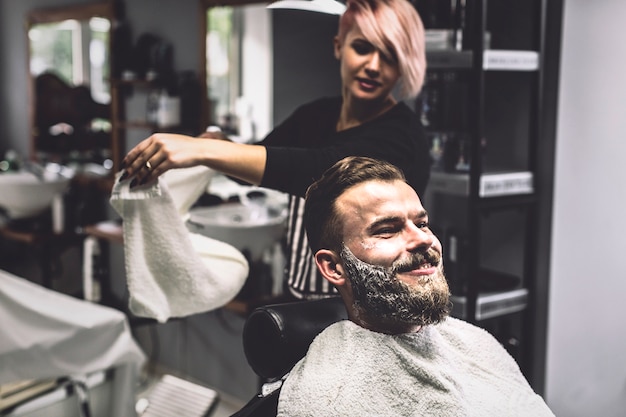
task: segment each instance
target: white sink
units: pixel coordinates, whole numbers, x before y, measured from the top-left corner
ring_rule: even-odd
[[[73,171],[57,166],[53,169],[42,168],[37,174],[30,171],[5,172],[0,174],[0,209],[4,210],[10,219],[16,219],[32,217],[42,213],[51,206],[54,197],[66,191],[73,175]]]
[[[248,252],[252,260],[260,260],[265,250],[269,248],[283,237],[285,229],[286,210],[281,206],[264,206],[253,204],[229,203],[217,206],[195,208],[190,210],[190,216],[187,224],[190,231],[210,237],[230,244],[243,252]]]

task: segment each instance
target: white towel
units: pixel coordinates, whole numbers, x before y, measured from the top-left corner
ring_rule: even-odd
[[[495,338],[482,329],[453,318],[449,318],[439,325],[425,327],[417,334],[387,335],[367,330],[348,320],[330,325],[312,343],[306,356],[290,372],[281,390],[277,417],[329,416],[395,416],[480,417],[555,417],[542,399],[533,391],[513,359]]]
[[[214,172],[204,166],[169,171],[153,184],[129,189],[131,179],[119,181],[120,172],[113,188],[110,202],[123,220],[123,229],[126,277],[130,296],[129,305],[131,312],[138,316],[153,318],[164,323],[171,317],[181,317],[212,310],[221,307],[234,298],[245,283],[249,270],[248,262],[241,252],[229,244],[197,234],[190,233],[184,223],[189,208],[206,189]]]

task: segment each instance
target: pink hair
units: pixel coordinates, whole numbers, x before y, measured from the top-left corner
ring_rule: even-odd
[[[357,26],[368,40],[386,55],[397,57],[400,74],[400,98],[409,98],[414,97],[418,94],[422,87],[426,70],[424,28],[421,20],[415,8],[406,0],[347,0],[346,10],[340,19],[337,37],[342,43],[353,25]]]

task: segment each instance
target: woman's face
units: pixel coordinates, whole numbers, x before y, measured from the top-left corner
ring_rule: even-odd
[[[353,26],[342,42],[335,37],[335,57],[340,60],[342,82],[344,91],[353,99],[377,101],[387,99],[400,77],[400,74],[396,57],[385,55],[366,39],[358,27]]]

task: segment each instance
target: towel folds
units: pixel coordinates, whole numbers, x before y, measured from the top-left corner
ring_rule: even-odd
[[[130,188],[130,179],[119,181],[119,173],[112,191],[110,203],[123,220],[123,229],[126,277],[130,296],[129,307],[132,313],[138,316],[153,318],[163,323],[171,317],[182,317],[219,308],[234,298],[245,283],[249,270],[248,262],[240,251],[227,243],[189,232],[184,222],[191,206],[206,189],[215,172],[208,168],[200,166],[169,171],[152,184]]]

